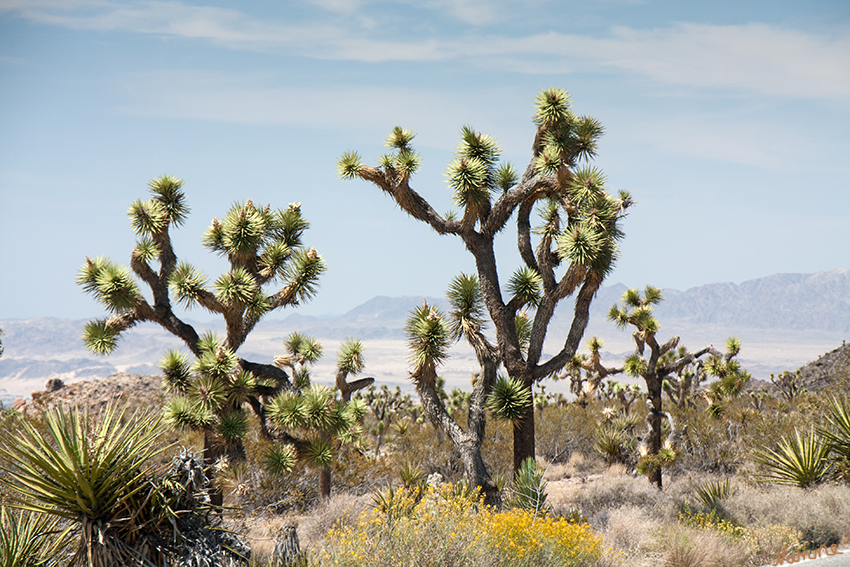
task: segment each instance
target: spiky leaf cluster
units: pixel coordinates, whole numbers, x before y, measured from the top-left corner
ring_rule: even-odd
[[[427,368],[433,368],[441,363],[447,356],[452,334],[450,328],[445,322],[445,318],[440,310],[425,303],[424,305],[413,310],[406,321],[405,332],[408,338],[408,344],[411,354],[409,360],[415,375]]]
[[[516,270],[508,282],[508,292],[511,297],[519,299],[522,306],[528,305],[537,306],[541,297],[543,288],[542,279],[538,272],[534,269],[526,266],[524,266]]]
[[[129,269],[114,263],[107,258],[97,257],[94,260],[87,258],[85,263],[78,273],[77,284],[81,285],[87,293],[91,293],[109,312],[120,312],[134,308],[141,299],[141,293]]]
[[[356,339],[351,338],[345,340],[341,345],[337,357],[337,368],[341,371],[347,374],[358,374],[363,370],[365,363],[363,352],[363,345],[361,341]]]
[[[483,296],[478,279],[475,275],[469,275],[462,273],[452,280],[447,291],[447,296],[451,309],[449,313],[449,321],[451,336],[458,340],[464,336],[474,335],[482,331],[486,323],[486,311]]]
[[[204,430],[213,431],[227,444],[237,443],[247,434],[249,427],[249,418],[244,406],[250,398],[257,395],[257,379],[249,372],[239,369],[238,360],[234,353],[220,344],[216,337],[210,335],[204,338],[204,348],[191,367],[185,356],[176,351],[168,351],[159,363],[163,373],[163,384],[166,389],[177,394],[164,408],[164,420],[172,426],[179,429]]]
[[[496,418],[508,421],[515,421],[521,418],[526,410],[532,404],[531,391],[516,379],[499,375],[486,401],[487,407]]]

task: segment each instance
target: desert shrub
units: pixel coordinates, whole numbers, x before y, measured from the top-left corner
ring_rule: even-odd
[[[656,546],[656,540],[663,524],[659,519],[654,517],[642,509],[634,506],[625,506],[608,512],[604,527],[598,528],[606,546],[603,553],[603,564],[620,565],[633,565],[648,557]]]
[[[800,532],[794,528],[781,524],[769,524],[760,526],[748,527],[745,539],[749,547],[752,558],[751,564],[760,565],[775,562],[778,553],[782,551],[798,551],[802,548]]]
[[[591,400],[585,408],[577,404],[559,405],[551,405],[542,410],[538,410],[535,417],[536,443],[537,455],[552,463],[558,463],[567,462],[575,451],[586,455],[594,453],[594,433],[597,427],[597,421],[601,415],[602,403],[598,400]]]
[[[618,475],[606,475],[594,482],[582,485],[568,498],[561,499],[557,504],[553,504],[553,513],[563,514],[576,507],[595,525],[604,525],[610,512],[622,507],[636,507],[652,513],[659,518],[672,518],[675,514],[675,510],[681,502],[677,492],[669,486],[661,493],[655,486],[648,483],[645,478],[622,474]]]
[[[728,498],[724,505],[726,512],[733,518],[751,530],[755,527],[762,527],[774,525],[785,525],[799,533],[800,540],[807,549],[839,543],[850,538],[850,527],[845,519],[850,518],[850,487],[843,485],[827,484],[815,488],[806,490],[795,487],[773,486],[768,489],[761,487],[740,487],[738,493]]]
[[[742,539],[746,534],[746,530],[739,524],[731,520],[722,517],[715,507],[708,512],[702,512],[691,509],[688,505],[684,505],[677,515],[680,522],[684,525],[696,528],[707,529],[711,529],[733,538]]]
[[[662,564],[671,567],[739,567],[747,564],[750,555],[747,545],[742,541],[730,538],[716,531],[685,527],[677,529],[669,530],[664,534],[660,543],[664,550]]]
[[[710,480],[695,486],[694,489],[697,498],[700,503],[709,509],[714,510],[718,509],[721,503],[733,495],[736,489],[731,483],[728,477],[722,480]]]
[[[500,512],[484,507],[478,499],[460,494],[449,483],[438,486],[430,486],[419,496],[401,488],[399,499],[409,498],[410,506],[397,506],[391,514],[378,509],[362,516],[358,525],[336,529],[328,533],[323,549],[316,553],[314,559],[318,565],[360,565],[485,566],[533,566],[591,565],[600,554],[600,539],[592,533],[588,525],[572,523],[558,517],[538,516],[528,511],[516,509]]]

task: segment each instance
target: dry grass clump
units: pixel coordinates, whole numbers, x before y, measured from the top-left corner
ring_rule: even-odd
[[[737,540],[712,530],[688,528],[678,528],[663,532],[661,544],[664,549],[661,564],[670,567],[740,567],[749,563],[751,555],[748,545],[742,540]]]
[[[645,477],[637,477],[625,474],[618,474],[619,469],[609,474],[602,475],[593,481],[578,485],[569,497],[561,499],[558,503],[553,503],[553,511],[558,514],[567,514],[573,508],[580,510],[591,522],[593,526],[606,525],[609,512],[624,507],[633,507],[641,509],[660,519],[669,519],[674,517],[677,503],[682,501],[679,493],[673,486],[669,486],[662,492],[648,483]]]
[[[646,511],[634,506],[625,506],[612,511],[607,515],[605,527],[599,531],[603,539],[603,554],[595,567],[611,567],[618,566],[641,567],[648,567],[659,564],[660,555],[657,551],[657,539],[664,522],[650,516]]]
[[[341,493],[333,496],[318,506],[309,514],[298,518],[298,532],[302,546],[304,549],[318,548],[326,535],[331,529],[344,529],[356,524],[360,516],[370,508],[372,503],[372,497],[367,495],[356,496],[349,493]]]

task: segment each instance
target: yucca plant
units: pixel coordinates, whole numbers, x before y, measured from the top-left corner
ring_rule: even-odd
[[[171,529],[170,521],[175,517],[152,479],[151,459],[166,448],[158,443],[160,434],[159,417],[149,414],[128,415],[109,404],[96,419],[76,409],[67,413],[60,407],[43,415],[44,432],[23,419],[16,431],[3,431],[0,450],[5,463],[0,481],[8,490],[8,497],[17,508],[70,522],[78,542],[70,563],[95,567],[108,567],[122,565],[158,565],[162,556],[157,544]]]
[[[830,445],[814,429],[810,429],[808,434],[801,435],[800,431],[796,429],[794,437],[782,437],[776,449],[766,448],[755,451],[754,460],[764,468],[765,472],[759,476],[763,480],[777,484],[797,486],[801,488],[808,488],[820,483],[828,478],[832,465],[829,459]]]
[[[44,514],[11,509],[0,505],[0,567],[50,567],[61,564],[67,553],[70,541],[68,537],[69,527],[62,528],[60,518]]]
[[[301,391],[290,391],[279,394],[268,404],[267,417],[270,423],[281,436],[281,442],[272,448],[266,458],[267,471],[277,474],[287,472],[293,468],[299,459],[320,472],[319,492],[322,497],[330,497],[330,469],[340,444],[357,442],[362,434],[361,424],[367,406],[360,400],[344,401],[336,397],[336,392],[323,385],[312,385]]]
[[[221,221],[214,217],[202,238],[203,247],[227,260],[227,270],[212,280],[191,264],[178,258],[170,232],[185,223],[189,210],[181,179],[166,174],[149,182],[150,199],[133,201],[127,213],[137,240],[126,268],[105,257],[87,258],[78,274],[77,283],[103,305],[109,316],[87,323],[82,336],[90,351],[104,356],[116,350],[120,336],[141,322],[156,323],[181,340],[196,360],[192,377],[188,365],[172,352],[164,360],[165,386],[182,398],[169,409],[169,419],[182,427],[199,428],[239,453],[239,439],[245,432],[249,421],[245,407],[254,413],[263,429],[263,399],[294,386],[283,367],[245,360],[236,353],[262,318],[275,311],[309,301],[316,293],[319,279],[327,265],[315,249],[304,246],[304,234],[310,224],[302,215],[300,203],[292,203],[283,210],[255,204],[250,199],[232,205]],[[223,318],[226,332],[221,339],[199,332],[173,309],[177,306],[188,308],[200,307]],[[207,458],[217,458],[211,439],[206,439]],[[148,298],[142,291],[149,288]]]
[[[701,485],[695,487],[696,497],[703,505],[712,510],[717,509],[721,502],[727,499],[735,493],[735,489],[731,484],[729,477],[722,480],[708,481]]]
[[[817,431],[829,445],[830,453],[830,458],[834,465],[836,476],[845,479],[850,478],[850,406],[846,397],[832,397],[826,415],[827,425],[818,427]]]
[[[513,489],[508,504],[513,507],[531,511],[536,515],[542,514],[546,509],[546,501],[547,497],[546,490],[548,483],[544,480],[543,471],[539,469],[534,459],[527,459],[515,475]]]

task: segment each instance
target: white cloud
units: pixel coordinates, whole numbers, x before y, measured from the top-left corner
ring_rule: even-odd
[[[550,32],[513,37],[497,34],[483,36],[470,34],[459,37],[413,37],[401,40],[386,38],[385,30],[355,25],[356,18],[342,25],[328,21],[286,22],[259,19],[233,9],[197,6],[163,1],[117,4],[94,0],[34,0],[3,0],[0,9],[36,22],[79,29],[118,30],[203,40],[239,49],[281,49],[311,58],[373,62],[397,61],[424,62],[467,59],[479,65],[525,73],[551,74],[576,72],[625,72],[664,84],[732,89],[774,96],[847,100],[850,95],[850,28],[844,28],[834,36],[816,35],[756,23],[724,26],[688,23],[653,29],[613,28],[606,37]],[[481,0],[452,1],[434,0],[425,7],[452,11],[462,21],[487,23],[496,19],[494,10]],[[358,0],[315,0],[341,13],[356,11],[362,7]]]

